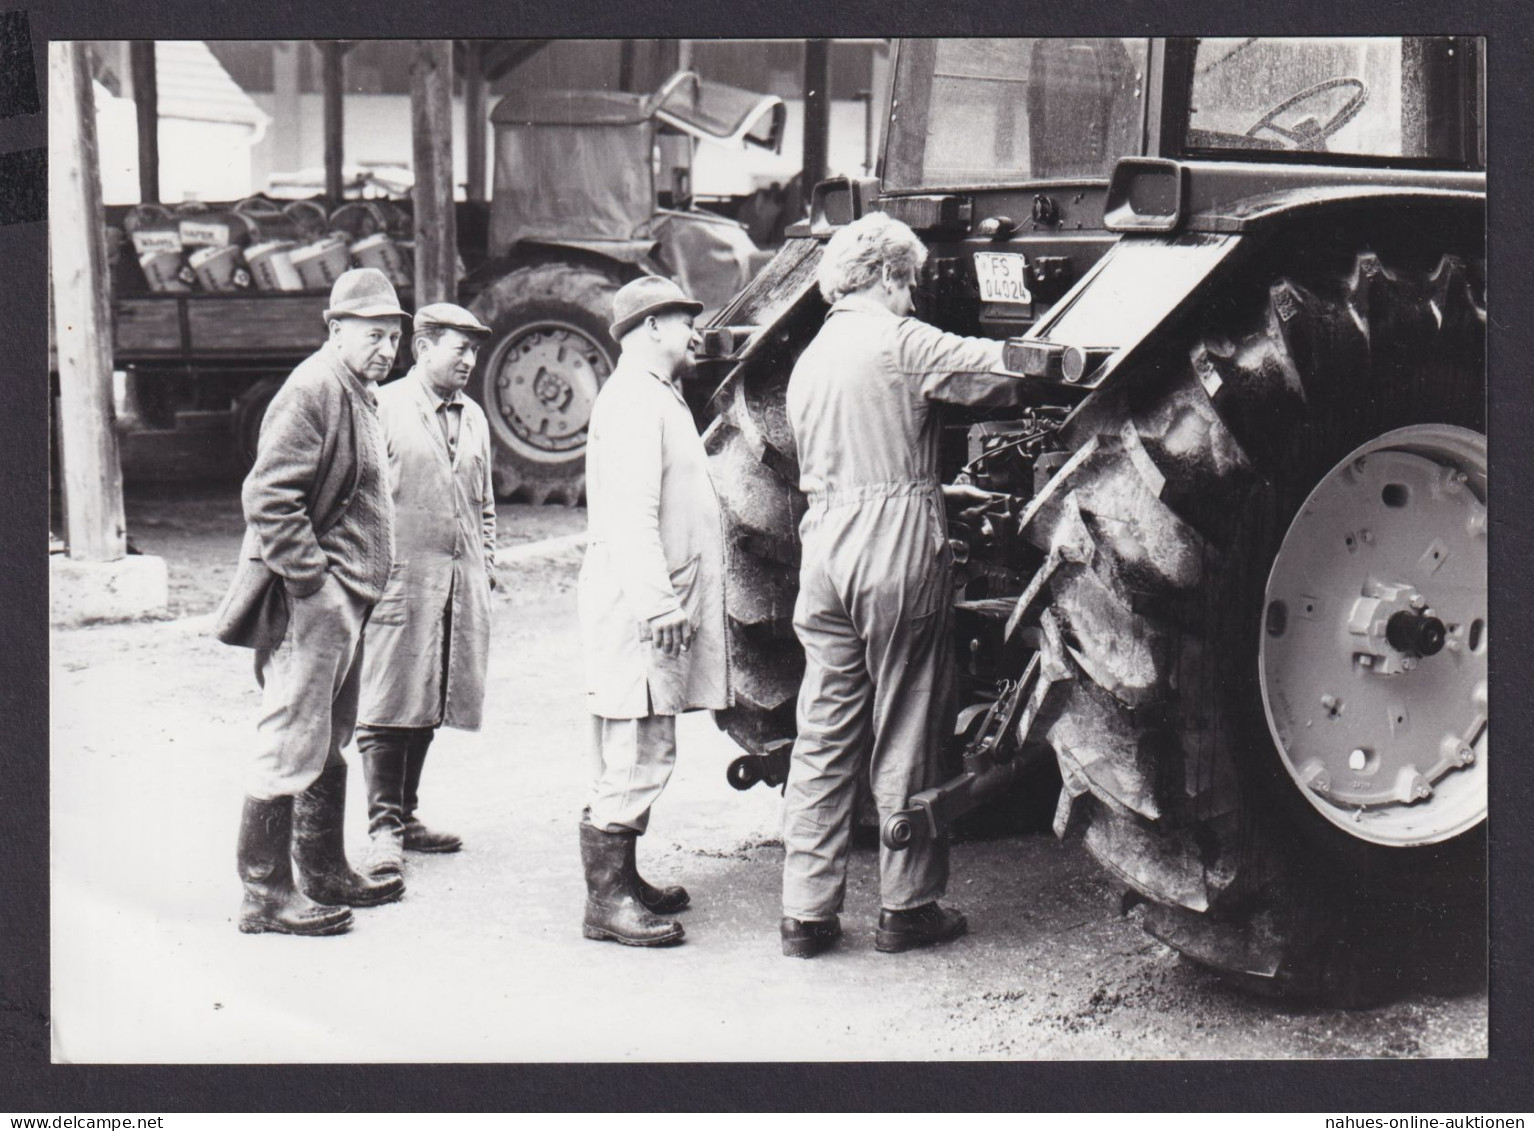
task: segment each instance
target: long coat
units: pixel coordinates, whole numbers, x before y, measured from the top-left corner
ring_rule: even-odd
[[[235,576],[215,616],[215,635],[226,644],[275,650],[285,635],[288,621],[287,592],[303,597],[321,588],[330,564],[323,540],[351,506],[358,488],[362,457],[358,447],[366,433],[356,416],[366,410],[358,401],[356,383],[328,343],[298,365],[274,398],[263,421],[261,453],[241,492],[247,524]]]
[[[585,659],[587,702],[592,714],[609,718],[634,718],[729,706],[724,599],[724,547],[719,503],[708,471],[706,454],[689,409],[669,381],[623,357],[593,404],[587,447],[588,545],[579,580],[578,605]],[[648,632],[650,619],[683,608],[696,634],[687,651],[670,658],[654,646]]]
[[[451,459],[436,413],[438,399],[414,368],[406,377],[379,390],[380,414],[388,443],[389,477],[395,508],[395,559],[389,582],[366,627],[360,723],[380,726],[421,727],[442,725],[471,730],[480,727],[488,651],[496,521],[488,424],[482,409],[464,396],[456,457]],[[452,602],[446,646],[447,678],[443,694],[444,616]]]

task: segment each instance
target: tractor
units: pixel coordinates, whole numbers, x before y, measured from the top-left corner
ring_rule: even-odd
[[[779,150],[785,117],[783,102],[679,72],[650,95],[605,91],[525,91],[506,96],[491,113],[495,134],[495,177],[489,224],[490,258],[462,283],[475,315],[494,330],[470,390],[488,413],[494,445],[494,483],[498,496],[576,504],[583,496],[586,429],[593,400],[617,361],[617,347],[608,334],[614,292],[624,283],[644,273],[672,276],[709,311],[717,310],[738,292],[770,256],[759,251],[739,223],[694,206],[690,170],[697,141]]]
[[[1186,957],[1255,989],[1361,1005],[1426,979],[1484,975],[1488,712],[1484,46],[1475,38],[1437,38],[919,39],[897,44],[890,115],[877,178],[833,178],[813,187],[811,212],[760,275],[706,325],[704,366],[718,382],[705,437],[727,529],[730,657],[736,704],[715,719],[747,752],[728,768],[735,787],[784,781],[803,657],[792,629],[803,499],[783,398],[793,364],[825,315],[815,271],[828,236],[866,211],[884,211],[915,229],[930,253],[916,291],[917,315],[945,330],[1005,340],[1004,367],[1022,386],[1022,409],[949,417],[943,447],[960,690],[948,777],[878,829],[891,848],[947,832],[965,813],[1006,798],[1041,764],[1059,769],[1054,832],[1083,839],[1145,930]]]

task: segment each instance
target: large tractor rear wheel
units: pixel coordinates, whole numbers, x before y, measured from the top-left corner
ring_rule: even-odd
[[[1064,780],[1056,831],[1082,833],[1091,852],[1146,903],[1144,926],[1187,956],[1262,987],[1359,1003],[1379,998],[1436,963],[1438,976],[1475,970],[1484,959],[1486,701],[1485,320],[1469,252],[1315,255],[1301,266],[1269,260],[1248,290],[1232,286],[1136,385],[1100,402],[1085,440],[1032,505],[1025,531],[1049,555],[1044,667],[1051,682],[1048,731]]]
[[[494,451],[494,485],[499,498],[522,498],[532,503],[561,502],[572,507],[584,499],[586,438],[592,403],[616,364],[619,349],[609,336],[613,296],[621,284],[615,275],[593,266],[554,262],[519,268],[499,279],[475,299],[470,310],[496,332],[482,353],[471,388],[490,420]]]
[[[791,625],[798,585],[799,544],[798,525],[806,504],[799,491],[796,447],[784,405],[790,366],[783,364],[733,378],[719,393],[718,414],[703,436],[713,479],[719,494],[727,544],[727,597],[730,675],[735,704],[729,711],[716,712],[716,721],[740,746],[759,754],[795,734],[794,702],[804,670],[803,654]]]

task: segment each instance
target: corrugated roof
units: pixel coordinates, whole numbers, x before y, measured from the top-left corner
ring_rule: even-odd
[[[163,118],[242,124],[258,130],[266,126],[270,118],[233,79],[203,41],[155,41],[159,116]]]

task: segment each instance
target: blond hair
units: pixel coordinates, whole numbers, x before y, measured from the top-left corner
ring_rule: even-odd
[[[879,282],[886,266],[896,278],[914,280],[926,260],[928,251],[908,225],[881,212],[871,212],[837,231],[826,246],[818,272],[819,288],[824,299],[830,304]]]

